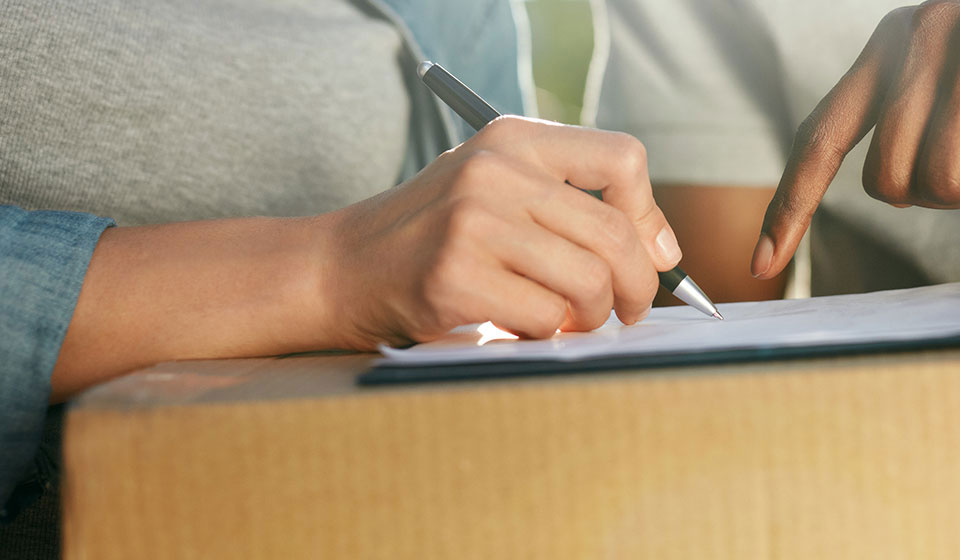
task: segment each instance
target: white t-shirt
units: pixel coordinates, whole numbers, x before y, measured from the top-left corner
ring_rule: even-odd
[[[632,133],[647,145],[653,182],[713,185],[774,186],[778,183],[796,127],[849,68],[884,15],[901,5],[902,0],[738,0],[722,3],[711,0],[607,0],[607,29],[598,30],[601,38],[609,31],[609,54],[600,90],[596,126]],[[846,159],[816,216],[811,231],[813,295],[862,291],[960,280],[960,211],[894,208],[867,196],[861,188],[861,172],[870,135]]]

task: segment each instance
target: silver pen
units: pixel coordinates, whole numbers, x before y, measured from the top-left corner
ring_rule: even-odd
[[[439,65],[425,60],[418,65],[418,74],[425,85],[456,113],[475,129],[479,130],[488,123],[501,115],[500,113],[469,88]],[[720,320],[724,319],[713,303],[692,279],[678,267],[666,272],[658,272],[660,284],[681,300],[705,314]]]

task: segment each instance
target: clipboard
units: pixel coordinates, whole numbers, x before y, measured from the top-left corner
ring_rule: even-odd
[[[520,340],[487,324],[461,327],[438,340],[404,349],[381,348],[384,357],[356,380],[362,385],[479,379],[718,364],[960,347],[960,282],[910,289],[816,298],[728,304],[720,307],[727,320],[721,323],[704,317],[690,307],[655,308],[647,319],[635,325],[625,326],[612,315],[604,326],[591,333],[561,333],[548,340]]]

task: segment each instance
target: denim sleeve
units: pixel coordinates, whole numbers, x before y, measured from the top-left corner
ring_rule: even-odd
[[[51,374],[75,306],[94,249],[104,229],[114,224],[111,220],[84,213],[48,211],[28,212],[17,207],[0,205],[0,519],[15,513],[7,510],[7,502],[19,479],[27,474],[39,443],[49,399]]]

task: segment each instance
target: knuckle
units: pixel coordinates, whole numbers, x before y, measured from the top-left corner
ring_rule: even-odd
[[[605,206],[606,215],[601,224],[602,231],[600,233],[612,252],[618,255],[627,255],[631,254],[635,246],[637,239],[637,233],[630,220],[623,212],[611,206]]]
[[[474,193],[492,181],[493,176],[504,164],[496,153],[485,150],[478,150],[467,157],[460,165],[452,187],[453,193],[464,194]]]
[[[909,172],[902,172],[891,166],[874,166],[868,165],[863,168],[862,183],[865,192],[871,197],[880,201],[894,203],[898,203],[905,200],[910,189],[911,181]]]
[[[778,191],[775,195],[765,218],[765,225],[770,225],[766,223],[773,215],[791,222],[800,223],[808,223],[817,209],[818,201],[813,197],[804,192],[795,190],[787,194],[782,193]]]
[[[452,202],[447,221],[447,233],[448,239],[457,240],[482,236],[491,229],[490,224],[492,217],[481,202],[473,198],[463,197]],[[444,247],[449,248],[449,243]]]
[[[611,293],[612,279],[612,272],[605,260],[595,256],[590,256],[581,267],[577,274],[579,281],[579,293],[583,294],[587,300],[594,302],[605,297],[606,295]]]
[[[643,143],[633,136],[626,133],[619,132],[614,133],[616,138],[615,145],[620,157],[624,170],[631,175],[635,175],[638,171],[645,172],[647,168],[647,151]]]
[[[496,144],[514,138],[518,132],[518,130],[525,122],[522,118],[510,115],[504,115],[497,118],[485,125],[476,135],[481,139]]]
[[[887,31],[892,30],[895,26],[899,26],[911,21],[916,7],[914,6],[904,6],[895,9],[889,12],[882,18],[878,28]]]
[[[960,4],[953,0],[929,0],[915,7],[911,20],[912,26],[917,32],[929,32],[934,33],[943,31],[951,27],[957,21],[960,14]]]
[[[839,140],[839,133],[841,129],[835,118],[827,114],[822,114],[815,112],[804,120],[798,128],[794,143],[795,149],[799,147],[809,154],[831,166],[838,167],[844,158],[846,153],[843,146]]]
[[[918,183],[918,194],[923,201],[942,206],[954,206],[960,203],[960,168],[952,167],[931,168],[923,172]]]

